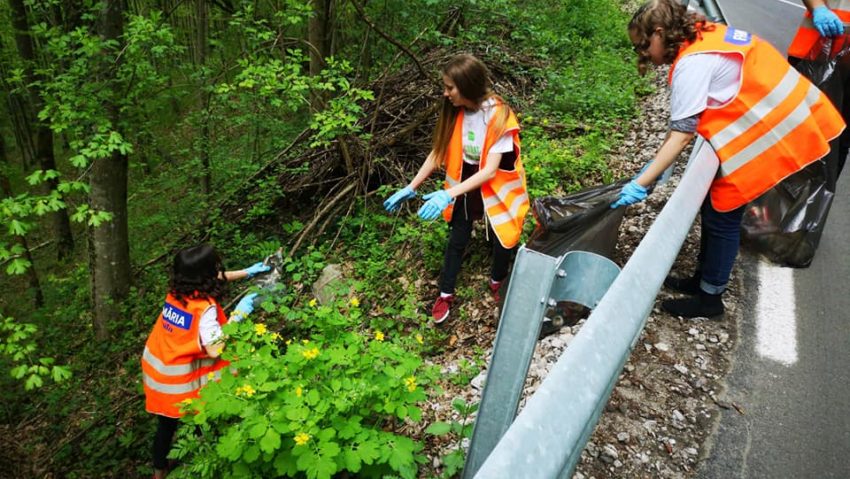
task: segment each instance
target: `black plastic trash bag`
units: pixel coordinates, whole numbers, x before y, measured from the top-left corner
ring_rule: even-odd
[[[611,209],[610,205],[617,200],[619,192],[629,180],[627,179],[613,184],[589,188],[565,197],[546,197],[535,199],[532,205],[537,225],[525,247],[555,257],[560,256],[572,250],[578,250],[596,253],[611,259],[616,245],[620,225],[626,208]]]
[[[828,155],[789,177],[754,201],[747,205],[742,224],[742,243],[748,248],[764,255],[772,261],[784,265],[795,267],[806,267],[811,264],[817,249],[833,199],[839,171],[839,140],[835,139],[830,144],[831,150]],[[834,40],[822,37],[808,58],[795,63],[794,67],[825,93],[839,110],[843,107],[845,85],[850,77],[850,38],[846,35]]]
[[[565,197],[547,197],[535,199],[532,206],[538,224],[526,245],[528,249],[557,257],[574,250],[593,252],[611,259],[615,249],[620,225],[626,208],[611,209],[610,204],[617,200],[620,190],[629,180],[627,179],[614,184],[590,188]],[[589,315],[590,309],[576,303],[565,301],[560,301],[546,309],[539,338],[543,338],[558,331],[565,326],[572,326]]]

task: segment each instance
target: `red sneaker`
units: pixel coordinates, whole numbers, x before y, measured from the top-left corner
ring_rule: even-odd
[[[503,282],[504,281],[499,281],[495,282],[491,280],[489,283],[489,288],[491,292],[493,299],[497,302],[501,301],[500,300],[500,295],[499,291]]]
[[[440,324],[448,318],[451,305],[454,300],[454,295],[451,295],[444,297],[441,294],[436,300],[432,308],[432,316],[435,323]]]

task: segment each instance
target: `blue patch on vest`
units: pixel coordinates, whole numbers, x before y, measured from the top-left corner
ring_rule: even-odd
[[[728,28],[724,39],[726,42],[737,45],[747,45],[751,43],[752,39],[752,35],[748,32],[740,30],[733,28]]]
[[[167,302],[163,305],[162,314],[163,320],[167,323],[163,325],[168,329],[169,324],[185,330],[189,330],[191,326],[193,317],[192,315],[182,310]]]

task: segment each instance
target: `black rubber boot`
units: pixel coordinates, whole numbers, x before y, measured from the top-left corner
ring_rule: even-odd
[[[686,278],[678,278],[671,276],[667,276],[664,281],[664,286],[670,290],[690,295],[696,295],[700,293],[700,287],[701,275],[699,271],[696,271],[693,276]]]
[[[703,317],[711,319],[721,319],[725,311],[722,301],[722,294],[712,295],[704,292],[700,290],[696,296],[686,298],[663,301],[661,306],[663,310],[674,316],[689,318],[694,318]]]

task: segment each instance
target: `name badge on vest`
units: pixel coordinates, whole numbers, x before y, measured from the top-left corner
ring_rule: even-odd
[[[167,302],[163,305],[162,314],[163,319],[167,324],[163,325],[169,330],[168,324],[185,330],[189,330],[191,326],[193,316],[190,314],[178,308]]]
[[[727,30],[724,40],[728,43],[739,45],[747,45],[751,43],[752,39],[752,35],[748,32],[730,27]]]

